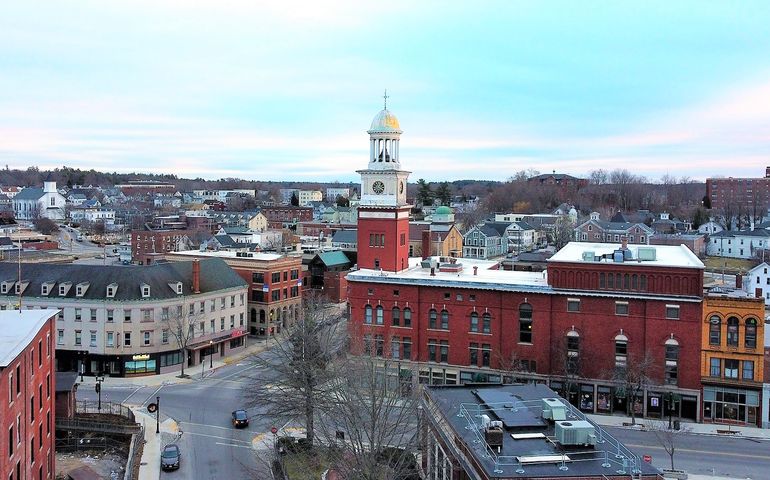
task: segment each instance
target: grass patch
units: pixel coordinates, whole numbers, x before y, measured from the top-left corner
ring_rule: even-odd
[[[704,262],[706,270],[710,270],[720,272],[724,269],[727,271],[735,271],[746,272],[760,263],[758,260],[748,259],[729,258],[719,257],[706,257]]]
[[[302,452],[287,454],[283,456],[283,464],[286,475],[291,480],[317,480],[321,478],[321,474],[329,467],[329,461],[320,451],[315,453],[306,452]]]

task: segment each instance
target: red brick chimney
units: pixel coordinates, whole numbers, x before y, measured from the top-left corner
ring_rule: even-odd
[[[192,287],[193,293],[197,294],[200,293],[200,262],[198,259],[194,259],[192,266]]]
[[[422,258],[423,260],[432,255],[431,248],[431,243],[430,241],[431,233],[429,229],[421,231],[421,238]]]
[[[742,276],[739,271],[739,273],[735,276],[735,281],[736,289],[742,289]]]

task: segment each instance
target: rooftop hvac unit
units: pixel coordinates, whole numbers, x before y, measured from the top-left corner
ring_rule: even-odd
[[[575,446],[579,445],[588,446],[594,446],[596,443],[596,435],[594,426],[590,422],[582,421],[559,421],[555,423],[555,435],[557,440],[561,445],[568,446]]]
[[[637,250],[637,254],[638,260],[643,261],[656,261],[656,249],[649,247],[639,247]]]
[[[503,441],[504,433],[501,421],[498,425],[494,425],[499,422],[491,422],[489,427],[485,429],[484,433],[485,435],[485,440],[488,445],[493,448],[499,448],[503,446]]]
[[[584,251],[582,254],[582,260],[585,261],[594,261],[595,259],[595,252],[593,251]]]
[[[566,410],[564,405],[559,399],[555,398],[544,398],[542,401],[542,418],[549,420],[557,421],[566,419]]]

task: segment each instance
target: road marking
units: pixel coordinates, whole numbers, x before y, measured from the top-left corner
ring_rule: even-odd
[[[770,456],[762,455],[756,455],[737,453],[724,452],[709,450],[708,451],[691,449],[676,448],[676,452],[683,452],[699,454],[719,455],[723,456],[758,459],[770,460]],[[628,447],[643,449],[648,449],[665,450],[662,446],[657,446],[629,444],[624,444]]]
[[[147,397],[141,405],[143,407],[145,407],[148,402],[149,401],[154,397],[156,396],[158,392],[162,389],[164,385],[160,385],[154,392]]]
[[[239,445],[227,443],[217,442],[214,443],[217,445],[228,446],[235,447],[251,449],[252,447],[253,446],[247,445]]]
[[[238,442],[248,444],[250,444],[250,441],[247,441],[230,438],[213,435],[206,434],[186,431],[183,433],[186,435],[191,435],[204,437],[217,439],[220,440],[225,440],[234,442]]]
[[[139,386],[130,394],[125,398],[123,399],[122,403],[127,403],[128,399],[131,397],[144,387],[145,386]]]
[[[198,423],[184,421],[180,421],[179,424],[184,425],[190,425],[203,427],[220,429],[227,430],[235,430],[231,427],[224,427],[217,425],[202,424]]]
[[[257,367],[259,365],[252,365],[238,371],[228,375],[218,378],[220,380],[226,380],[241,374],[243,372]]]

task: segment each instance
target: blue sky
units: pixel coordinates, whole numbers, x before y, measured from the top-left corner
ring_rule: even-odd
[[[5,2],[0,11],[0,163],[12,167],[74,167],[113,171],[140,171],[209,178],[234,177],[261,180],[356,180],[355,170],[366,165],[368,153],[367,127],[382,105],[383,88],[389,89],[389,109],[398,116],[402,129],[402,166],[414,172],[411,179],[503,179],[524,168],[581,175],[597,168],[626,168],[655,180],[666,174],[700,179],[710,176],[761,176],[770,158],[770,1],[556,2],[480,2],[426,1],[352,2],[156,1]]]

